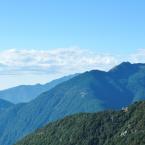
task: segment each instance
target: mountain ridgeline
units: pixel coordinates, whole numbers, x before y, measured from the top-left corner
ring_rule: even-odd
[[[60,78],[52,81],[43,85],[42,84],[30,85],[22,85],[11,88],[5,90],[1,90],[0,93],[0,98],[1,98],[16,104],[19,103],[29,102],[30,101],[34,99],[39,95],[42,93],[51,89],[57,85],[74,77],[78,75],[79,74],[73,74],[75,75],[71,75]]]
[[[51,123],[46,126],[27,136],[16,144],[17,145],[145,145],[145,115],[144,117],[145,111],[145,102],[141,101],[143,102],[138,102],[121,111],[107,111],[96,113],[83,113],[67,117],[59,121],[53,122],[55,123]]]
[[[50,122],[57,120],[69,115],[82,112],[96,112],[105,110],[110,109],[120,109],[125,106],[131,104],[136,101],[145,99],[145,64],[132,64],[128,62],[124,62],[107,72],[104,71],[94,70],[78,75],[69,80],[59,84],[48,91],[41,94],[35,99],[28,103],[24,103],[18,104],[13,107],[6,110],[1,113],[0,118],[0,131],[4,133],[0,137],[0,144],[11,145],[26,135],[43,126]]]

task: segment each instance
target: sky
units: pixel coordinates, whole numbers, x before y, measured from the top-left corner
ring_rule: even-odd
[[[144,10],[145,0],[20,0],[7,0],[3,1],[1,0],[0,3],[0,82],[1,80],[0,89],[3,89],[22,84],[26,84],[45,83],[56,78],[66,75],[93,69],[107,70],[123,61],[140,62],[145,62],[145,8]]]

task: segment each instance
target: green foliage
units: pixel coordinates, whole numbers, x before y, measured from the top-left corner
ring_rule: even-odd
[[[64,119],[49,124],[43,128],[38,130],[34,133],[28,136],[26,136],[23,140],[19,141],[16,145],[144,145],[145,143],[145,115],[144,117],[145,111],[145,102],[139,102],[129,107],[127,111],[120,111],[116,112],[112,111],[108,111],[97,113],[85,113],[79,114],[64,118]]]
[[[32,101],[28,103],[15,105],[15,106],[1,113],[0,118],[0,130],[3,134],[0,137],[0,144],[5,145],[11,145],[24,136],[45,125],[48,123],[72,114],[84,112],[96,112],[109,109],[120,109],[125,106],[127,106],[137,100],[145,99],[145,83],[144,85],[145,79],[145,64],[132,64],[128,63],[123,63],[108,72],[94,70],[92,71],[86,72],[77,76],[54,87],[50,90],[42,94]]]

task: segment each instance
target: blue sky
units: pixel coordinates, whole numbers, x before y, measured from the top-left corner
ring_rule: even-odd
[[[20,0],[6,0],[0,2],[0,78],[2,81],[2,85],[0,85],[0,89],[22,84],[43,83],[58,77],[72,73],[76,73],[73,70],[77,72],[81,72],[92,69],[108,69],[120,62],[126,60],[137,62],[144,61],[145,53],[144,49],[145,47],[145,1],[143,0]],[[83,54],[83,58],[81,61],[80,59]],[[73,63],[75,59],[77,62]],[[79,63],[82,63],[81,67]]]
[[[0,2],[0,41],[1,39],[0,47],[1,49],[16,48],[18,49],[23,48],[31,49],[34,48],[40,49],[59,48],[63,48],[75,46],[96,50],[99,52],[124,53],[128,53],[138,48],[143,48],[145,45],[144,41],[145,39],[145,10],[144,8],[145,4],[145,0],[20,0],[6,0]]]

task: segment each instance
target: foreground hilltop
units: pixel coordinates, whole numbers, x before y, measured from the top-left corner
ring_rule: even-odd
[[[98,113],[83,113],[67,117],[59,121],[54,122],[49,124],[43,128],[38,130],[32,134],[26,137],[15,145],[145,145],[145,115],[144,117],[145,111],[145,102],[139,102],[132,105],[128,107],[130,108],[126,108],[120,111],[106,111]]]

